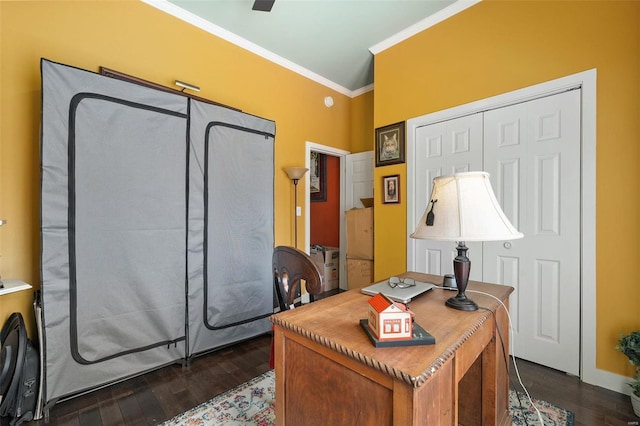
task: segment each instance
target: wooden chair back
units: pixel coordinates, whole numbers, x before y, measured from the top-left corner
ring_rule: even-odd
[[[272,259],[275,289],[281,311],[293,308],[295,298],[300,288],[301,279],[305,281],[305,287],[310,296],[312,303],[315,299],[315,296],[320,294],[322,290],[322,280],[319,269],[311,257],[304,252],[296,248],[287,246],[279,246],[274,249]]]

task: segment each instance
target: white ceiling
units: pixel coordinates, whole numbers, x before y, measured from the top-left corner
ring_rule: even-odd
[[[143,1],[310,78],[342,93],[353,96],[370,89],[373,82],[373,54],[378,52],[475,4],[480,0],[276,0],[271,12],[252,11],[254,0],[141,0]]]

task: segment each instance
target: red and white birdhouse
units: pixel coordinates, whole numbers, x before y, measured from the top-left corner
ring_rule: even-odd
[[[381,293],[378,293],[369,299],[368,326],[377,339],[381,341],[398,340],[407,340],[412,339],[413,325],[413,314],[404,304],[398,303]]]

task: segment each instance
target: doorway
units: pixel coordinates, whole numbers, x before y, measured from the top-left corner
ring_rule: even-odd
[[[573,296],[580,293],[579,251],[580,239],[579,187],[580,173],[580,90],[577,89],[416,128],[415,137],[416,156],[409,161],[415,162],[416,198],[431,194],[431,181],[438,175],[479,170],[489,172],[496,195],[506,215],[514,226],[525,235],[524,239],[511,242],[469,242],[469,251],[472,255],[471,279],[511,286],[515,289],[510,298],[510,316],[512,320],[512,352],[515,356],[579,376],[579,301]],[[452,272],[454,246],[449,242],[416,240],[414,254],[417,271],[441,275]],[[427,202],[416,202],[416,216],[420,215]]]
[[[373,198],[373,182],[374,152],[370,151],[352,154],[347,151],[311,142],[306,142],[305,155],[306,160],[305,167],[311,170],[311,151],[335,157],[339,160],[338,175],[339,187],[339,285],[340,290],[347,290],[346,228],[345,217],[345,212],[353,207],[363,208],[361,198]],[[311,207],[311,179],[305,179],[305,198],[307,205],[305,212],[305,236],[303,250],[310,254],[311,234]],[[308,294],[303,295],[303,301],[307,302]]]
[[[346,184],[345,167],[346,157],[350,152],[311,142],[306,142],[305,153],[305,167],[311,170],[312,166],[311,162],[312,152],[332,157],[331,161],[337,162],[337,170],[333,169],[337,176],[327,177],[320,180],[326,182],[336,181],[339,194],[337,202],[339,210],[338,215],[339,222],[337,227],[339,232],[338,243],[338,248],[340,249],[346,246],[346,240],[344,223],[345,199],[345,188]],[[305,210],[305,229],[304,250],[310,254],[311,243],[315,243],[311,239],[311,206],[314,201],[312,201],[311,182],[311,173],[310,178],[305,180],[305,198],[307,207]],[[339,289],[346,289],[346,259],[344,250],[339,250]],[[322,198],[322,194],[318,197]]]
[[[582,96],[580,130],[582,141],[580,157],[581,167],[580,233],[581,243],[579,250],[582,261],[580,265],[580,286],[582,290],[580,296],[580,318],[581,328],[580,351],[581,377],[584,382],[596,383],[595,350],[595,272],[595,199],[595,69],[556,80],[446,110],[409,120],[407,126],[408,158],[407,171],[408,192],[407,221],[409,229],[416,223],[417,199],[420,195],[416,192],[415,165],[411,159],[416,157],[416,133],[418,128],[498,108],[516,104],[577,88],[581,89]],[[407,268],[415,271],[416,241],[407,237]]]

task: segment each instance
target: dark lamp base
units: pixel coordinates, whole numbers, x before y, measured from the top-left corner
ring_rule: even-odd
[[[452,308],[465,311],[473,311],[478,310],[478,306],[475,302],[468,298],[458,295],[448,299],[445,304],[449,307]]]

